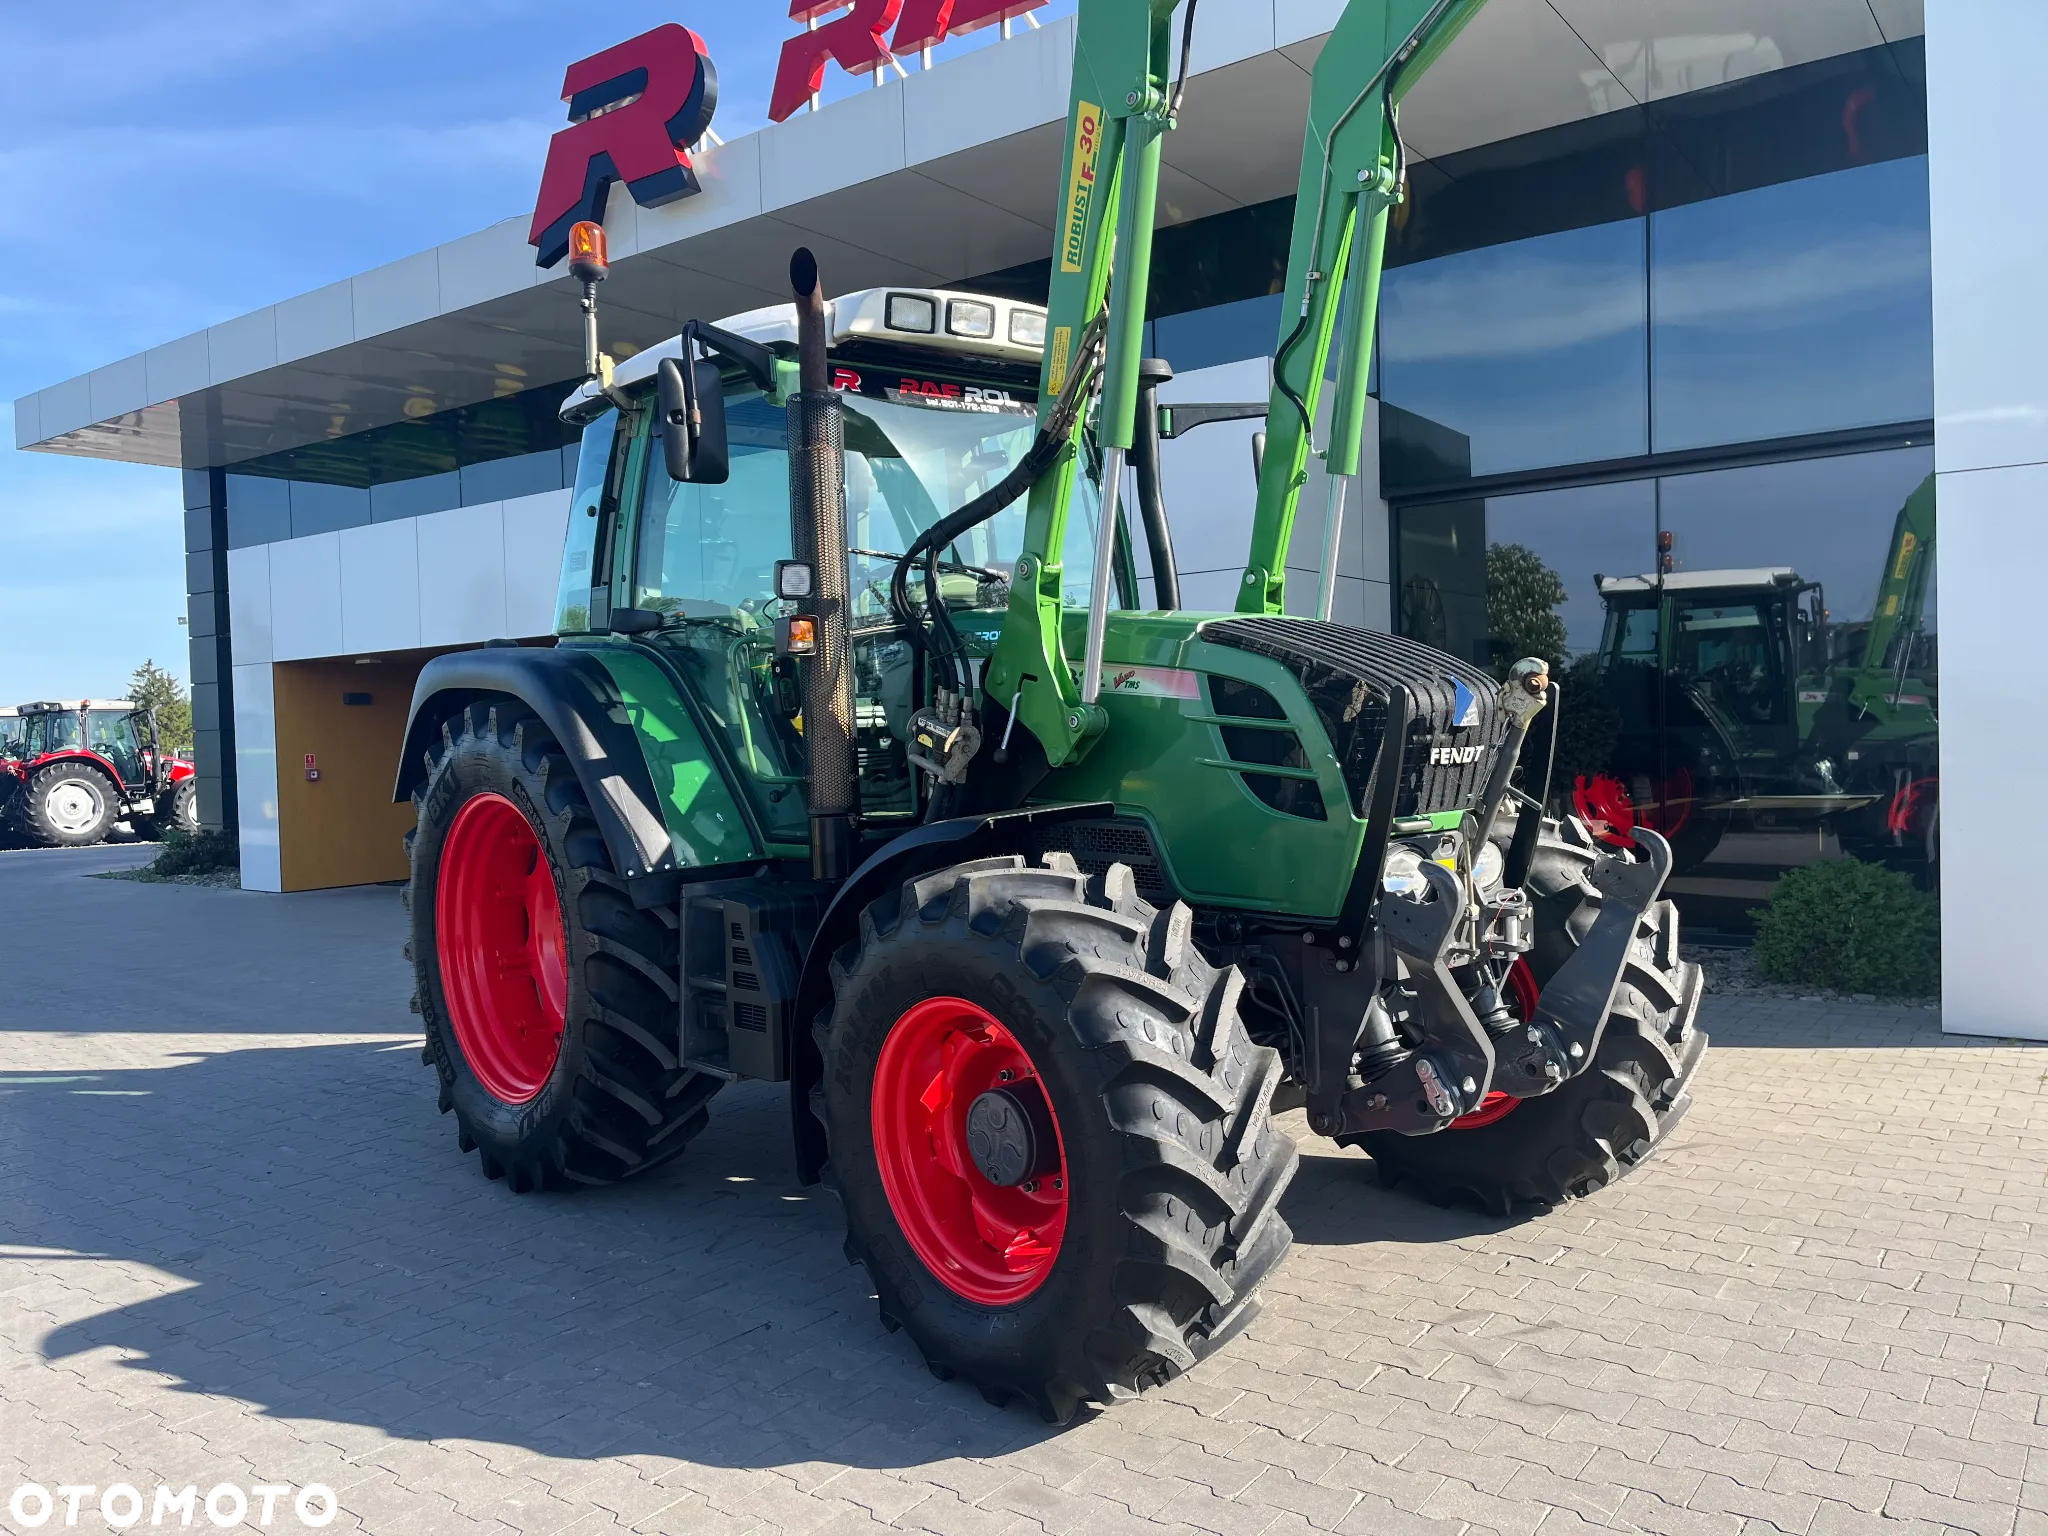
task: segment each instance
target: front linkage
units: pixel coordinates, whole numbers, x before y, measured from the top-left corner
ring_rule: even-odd
[[[1491,1096],[1523,1101],[1552,1093],[1591,1067],[1625,977],[1649,990],[1662,1011],[1690,1002],[1640,951],[1673,861],[1667,842],[1653,831],[1638,832],[1635,856],[1619,849],[1601,852],[1584,878],[1600,898],[1598,911],[1568,958],[1551,974],[1530,1006],[1508,1007],[1515,967],[1524,966],[1536,939],[1529,897],[1518,880],[1505,880],[1489,893],[1473,874],[1507,798],[1521,802],[1514,843],[1532,850],[1541,832],[1543,794],[1527,795],[1508,786],[1532,720],[1557,694],[1540,659],[1518,662],[1501,694],[1509,725],[1475,814],[1466,817],[1455,856],[1419,858],[1416,881],[1396,890],[1384,876],[1409,721],[1404,698],[1394,696],[1375,774],[1368,832],[1346,917],[1320,960],[1301,965],[1307,1044],[1302,1071],[1310,1127],[1318,1134],[1346,1140],[1389,1131],[1412,1137],[1440,1132],[1480,1110]],[[1319,935],[1306,929],[1301,938],[1313,949]]]

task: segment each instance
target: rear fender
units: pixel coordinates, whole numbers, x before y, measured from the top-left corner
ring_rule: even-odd
[[[110,779],[124,800],[128,797],[129,788],[112,761],[98,753],[88,750],[68,749],[42,755],[24,764],[24,778],[49,766],[70,763],[93,767]]]
[[[426,663],[415,686],[393,800],[406,801],[428,780],[443,725],[474,700],[507,697],[530,707],[564,746],[613,861],[636,907],[655,907],[676,900],[682,869],[640,742],[615,681],[598,658],[577,647],[545,648],[495,646],[438,657]]]
[[[812,1091],[822,1082],[823,1062],[811,1026],[832,1000],[830,961],[858,935],[860,915],[872,901],[916,875],[976,859],[1025,852],[1034,826],[1114,815],[1115,806],[1102,802],[1028,808],[953,819],[921,825],[891,841],[866,859],[836,892],[807,951],[799,980],[788,1045],[791,1117],[798,1177],[804,1185],[818,1182],[826,1159],[825,1131],[811,1108]]]

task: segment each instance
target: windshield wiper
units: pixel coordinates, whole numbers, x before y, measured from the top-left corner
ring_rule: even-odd
[[[985,581],[1008,582],[1010,578],[1002,572],[989,568],[941,558],[936,563],[940,569],[976,575]],[[848,549],[850,554],[893,563],[901,561],[904,557],[903,552],[892,552],[853,547]]]

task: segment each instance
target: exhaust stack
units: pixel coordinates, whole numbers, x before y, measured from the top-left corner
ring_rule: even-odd
[[[798,321],[799,390],[787,403],[787,431],[793,558],[811,567],[812,583],[807,606],[815,621],[815,644],[803,671],[803,723],[809,763],[807,785],[813,877],[823,881],[843,881],[857,862],[858,787],[852,680],[849,652],[850,586],[845,525],[843,404],[831,384],[827,363],[824,301],[815,257],[800,247],[791,258],[790,275]]]

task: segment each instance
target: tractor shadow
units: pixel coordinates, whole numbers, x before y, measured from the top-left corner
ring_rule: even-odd
[[[1011,1453],[1060,1434],[1023,1408],[990,1407],[970,1387],[931,1378],[907,1334],[883,1331],[863,1271],[845,1262],[837,1201],[793,1182],[785,1089],[742,1084],[714,1101],[712,1124],[682,1159],[637,1183],[568,1195],[513,1195],[456,1150],[454,1119],[438,1115],[416,1042],[231,1048],[148,1067],[13,1072],[0,1079],[0,1165],[15,1170],[1,1262],[55,1267],[75,1292],[150,1290],[148,1299],[48,1321],[39,1348],[52,1363],[104,1349],[188,1394],[239,1399],[281,1418],[340,1421],[411,1439],[501,1442],[560,1457],[659,1454],[697,1463],[758,1468],[822,1461],[887,1468]],[[1511,1225],[1380,1188],[1365,1155],[1310,1142],[1284,1208],[1301,1244],[1436,1243]]]
[[[1363,1151],[1338,1147],[1311,1134],[1300,1114],[1279,1117],[1278,1124],[1294,1136],[1301,1154],[1300,1168],[1281,1205],[1298,1245],[1321,1247],[1362,1247],[1376,1243],[1430,1245],[1503,1232],[1544,1214],[1536,1207],[1507,1218],[1462,1206],[1440,1207],[1427,1202],[1404,1185],[1384,1184],[1374,1162]]]
[[[784,1089],[742,1085],[714,1101],[712,1124],[677,1163],[619,1188],[516,1197],[456,1150],[454,1118],[438,1116],[415,1043],[233,1049],[149,1069],[65,1068],[0,1076],[0,1165],[13,1170],[0,1268],[54,1269],[70,1294],[160,1292],[89,1316],[44,1317],[39,1349],[54,1364],[101,1349],[193,1396],[238,1398],[280,1418],[340,1421],[410,1439],[491,1441],[564,1458],[655,1454],[703,1464],[758,1468],[822,1461],[881,1468],[1002,1455],[1058,1434],[1024,1409],[991,1407],[971,1387],[934,1380],[905,1333],[884,1333],[864,1273],[844,1260],[839,1206],[829,1194],[794,1183]]]

